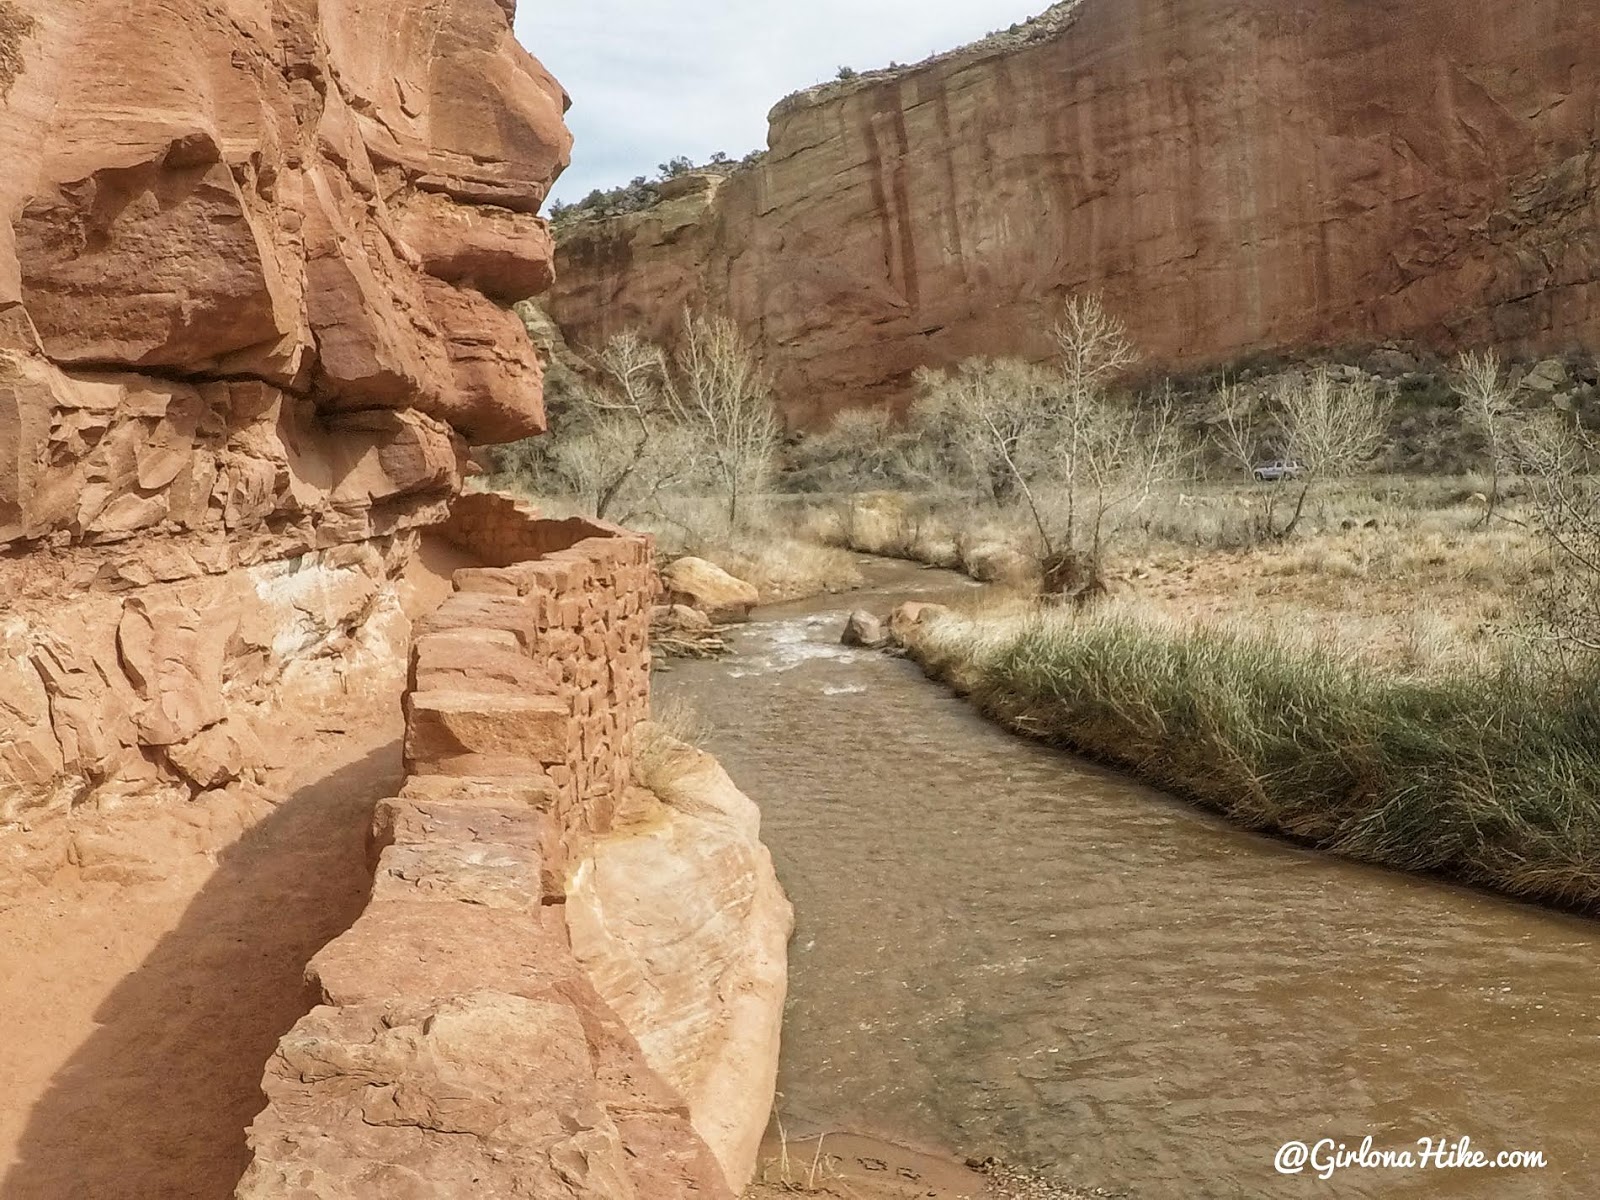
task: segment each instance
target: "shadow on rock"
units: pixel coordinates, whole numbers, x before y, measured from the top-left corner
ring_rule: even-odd
[[[371,886],[364,843],[375,801],[397,789],[401,779],[400,748],[396,741],[300,789],[220,856],[215,873],[146,962],[121,982],[95,1016],[100,1027],[59,1072],[29,1118],[16,1165],[0,1184],[0,1200],[169,1200],[229,1197],[248,1163],[244,1131],[265,1102],[258,1087],[263,1069],[279,1040],[312,1005],[302,976],[306,961],[359,917]]]

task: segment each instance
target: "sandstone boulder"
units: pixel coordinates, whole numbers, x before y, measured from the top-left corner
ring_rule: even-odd
[[[166,747],[166,759],[198,790],[217,788],[238,779],[252,766],[262,763],[267,757],[263,744],[250,723],[242,719],[233,718],[222,721],[185,742]]]
[[[628,822],[597,842],[572,879],[566,909],[574,953],[603,997],[637,1039],[650,1066],[687,1099],[695,1127],[715,1154],[733,1191],[740,1193],[751,1178],[775,1089],[788,940],[793,916],[759,836],[760,812],[711,758],[679,743],[655,783],[659,794],[631,810]]]
[[[711,618],[699,610],[684,604],[658,605],[653,608],[651,622],[653,628],[667,629],[682,633],[698,633],[709,632],[715,627]]]
[[[949,614],[950,610],[941,605],[919,602],[905,602],[898,606],[889,618],[888,631],[892,644],[905,648],[911,647],[930,621]]]
[[[850,614],[840,641],[843,645],[871,649],[879,649],[888,644],[889,638],[883,622],[872,614],[863,610],[858,610]]]
[[[708,561],[695,557],[684,557],[670,564],[662,570],[662,580],[669,604],[686,606],[698,610],[716,624],[747,620],[760,599],[757,589],[731,575]]]
[[[1548,395],[1563,389],[1570,384],[1570,376],[1565,364],[1557,359],[1546,359],[1535,364],[1522,379],[1522,386],[1528,390]]]

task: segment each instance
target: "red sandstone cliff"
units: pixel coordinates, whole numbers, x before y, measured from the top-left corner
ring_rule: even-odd
[[[562,88],[514,41],[508,4],[495,0],[0,0],[0,209],[0,631],[0,823],[39,829],[47,818],[155,788],[197,795],[274,764],[266,738],[366,677],[381,677],[398,697],[406,624],[396,583],[412,558],[417,530],[439,522],[460,487],[466,440],[505,440],[543,431],[539,359],[506,303],[548,286],[552,249],[538,209],[569,154]]]
[[[1001,41],[915,67],[793,97],[774,110],[767,159],[726,181],[679,183],[677,197],[642,215],[576,224],[562,233],[552,314],[576,344],[592,344],[625,325],[665,330],[685,301],[725,307],[761,345],[793,417],[805,422],[843,404],[902,397],[912,369],[980,354],[1045,353],[1037,331],[1052,302],[1075,289],[1100,289],[1158,367],[1198,367],[1250,354],[1409,340],[1437,349],[1491,341],[1514,350],[1595,349],[1600,337],[1600,65],[1590,51],[1600,33],[1600,10],[1588,5],[1431,0],[1392,5],[1355,0],[1086,0],[1035,42]]]

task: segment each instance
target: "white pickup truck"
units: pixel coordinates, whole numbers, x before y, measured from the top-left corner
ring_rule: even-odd
[[[1280,460],[1257,465],[1253,470],[1254,478],[1259,482],[1279,482],[1299,479],[1304,473],[1304,467],[1297,462]]]

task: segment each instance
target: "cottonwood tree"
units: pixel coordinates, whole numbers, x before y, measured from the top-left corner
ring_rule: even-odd
[[[849,408],[837,414],[827,428],[807,435],[786,454],[790,484],[806,491],[845,492],[926,489],[950,484],[949,449],[934,429],[922,420],[904,419],[885,407]]]
[[[1052,381],[1047,370],[1021,360],[976,358],[961,362],[950,374],[923,367],[914,377],[920,395],[912,417],[934,437],[942,439],[952,452],[952,466],[995,503],[1002,506],[1031,491],[1032,481],[1044,476],[1050,460],[1048,448],[1059,426],[1059,410],[1050,397]]]
[[[1301,488],[1292,517],[1282,530],[1273,530],[1270,512],[1268,516],[1269,532],[1278,539],[1291,535],[1302,518],[1308,495],[1322,482],[1350,475],[1369,464],[1383,444],[1393,407],[1392,393],[1370,378],[1338,383],[1326,367],[1313,371],[1308,378],[1286,376],[1273,391],[1285,460],[1299,464],[1302,473]]]
[[[668,406],[696,449],[699,470],[724,503],[730,528],[739,524],[742,504],[769,484],[783,429],[775,407],[772,384],[731,320],[686,311],[671,370],[666,375]]]
[[[1102,400],[1092,406],[1074,477],[1083,481],[1089,536],[1088,565],[1097,574],[1103,558],[1105,524],[1114,513],[1147,500],[1156,485],[1171,478],[1187,454],[1179,439],[1171,384],[1152,403],[1123,407]]]
[[[526,464],[541,489],[572,497],[597,518],[627,519],[649,509],[662,491],[690,474],[694,461],[669,403],[669,366],[661,349],[630,332],[612,337],[588,362],[585,374],[566,388],[559,415],[553,413],[554,437],[535,441]]]
[[[769,383],[730,321],[686,311],[677,347],[672,353],[632,332],[613,337],[591,357],[563,404],[556,436],[501,456],[510,469],[527,471],[539,488],[577,498],[597,517],[666,516],[662,503],[667,493],[709,489],[724,508],[730,527],[740,522],[744,501],[768,482],[781,431]]]
[[[1515,392],[1503,372],[1499,357],[1493,352],[1469,352],[1458,356],[1453,387],[1461,401],[1461,411],[1466,425],[1484,438],[1487,460],[1491,474],[1491,483],[1482,523],[1485,527],[1492,521],[1500,500],[1502,477],[1515,458],[1506,423],[1515,406]]]
[[[1538,530],[1551,566],[1535,593],[1534,626],[1537,637],[1562,649],[1600,654],[1600,485],[1594,472],[1600,465],[1600,444],[1575,413],[1552,408],[1505,426],[1505,439],[1518,471],[1531,487]]]
[[[575,493],[592,498],[594,515],[604,520],[632,482],[647,476],[660,476],[660,441],[667,437],[671,418],[665,402],[666,363],[660,350],[630,331],[610,339],[595,358],[599,379],[579,388],[579,402],[585,411],[588,427],[557,446],[557,459],[568,461]]]
[[[1226,459],[1240,467],[1246,478],[1251,475],[1258,463],[1257,453],[1260,442],[1260,432],[1254,398],[1238,383],[1224,379],[1213,392],[1213,406],[1217,415],[1208,428],[1210,439]]]
[[[1068,298],[1051,331],[1058,350],[1060,372],[1070,393],[1077,397],[1101,396],[1112,383],[1138,363],[1140,357],[1122,322],[1105,309],[1100,298],[1093,294]]]
[[[1107,312],[1096,296],[1069,299],[1051,331],[1058,351],[1056,361],[1040,366],[1013,359],[970,359],[949,373],[924,370],[916,377],[922,396],[914,412],[938,430],[964,461],[971,479],[998,504],[1020,503],[1026,508],[1037,531],[1041,563],[1071,563],[1069,574],[1080,577],[1098,574],[1108,514],[1144,495],[1173,466],[1176,444],[1170,402],[1144,412],[1112,394],[1111,387],[1138,359],[1123,324]]]

